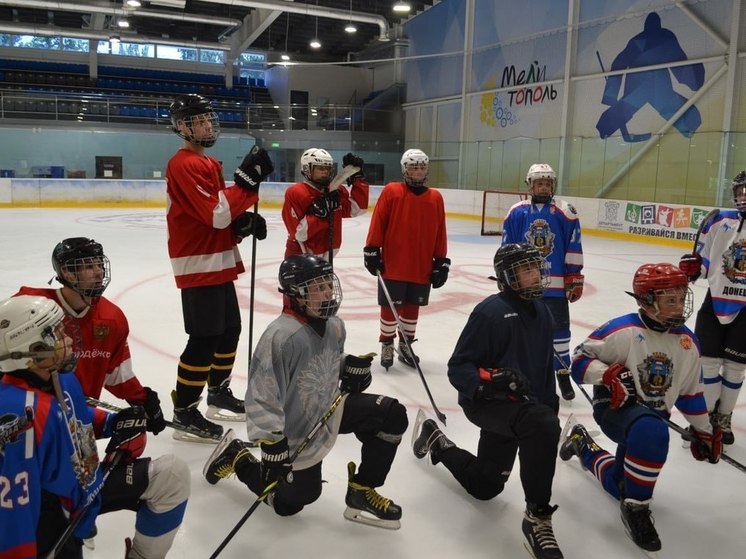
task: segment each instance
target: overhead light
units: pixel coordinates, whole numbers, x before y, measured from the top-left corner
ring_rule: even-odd
[[[348,22],[348,23],[344,29],[346,33],[354,33],[358,30],[357,29],[351,22]]]
[[[318,39],[318,16],[316,16],[315,21],[315,36],[311,41],[309,44],[311,48],[316,49],[320,48],[321,44]],[[317,1],[317,7],[318,5],[318,0]]]
[[[141,6],[141,2],[138,0],[126,0],[126,5],[133,8],[136,8]]]
[[[406,2],[402,1],[399,1],[395,3],[392,10],[398,13],[407,13],[411,10],[411,6]]]
[[[121,28],[129,28],[130,26],[130,24],[128,20],[126,19],[119,19],[117,22],[117,26]]]
[[[290,56],[287,54],[283,53],[281,56],[281,60],[285,61],[289,61],[290,60]]]
[[[321,47],[321,44],[317,38],[313,38],[309,44],[309,46],[312,48],[317,49]]]
[[[113,44],[117,44],[121,42],[121,37],[118,35],[111,35],[109,38],[109,42]]]

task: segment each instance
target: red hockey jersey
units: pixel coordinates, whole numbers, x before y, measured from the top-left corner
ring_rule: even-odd
[[[236,280],[244,268],[237,246],[237,240],[230,226],[232,221],[258,201],[258,194],[237,186],[226,187],[222,174],[222,165],[214,158],[182,148],[169,160],[166,171],[167,189],[167,210],[168,250],[178,288],[217,285]]]
[[[366,245],[380,247],[384,267],[383,278],[422,284],[429,284],[432,271],[434,258],[445,258],[447,254],[447,239],[444,204],[442,196],[437,190],[430,188],[417,196],[402,182],[391,182],[384,187],[374,209],[370,224]]]

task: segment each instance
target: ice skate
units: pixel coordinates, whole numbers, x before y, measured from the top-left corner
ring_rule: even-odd
[[[522,530],[526,540],[524,545],[529,553],[536,559],[565,559],[554,536],[551,517],[558,507],[554,506],[538,507],[528,506],[524,514],[524,518],[522,524]]]
[[[574,456],[581,457],[583,451],[587,449],[594,451],[601,450],[588,432],[582,424],[575,423],[562,441],[559,451],[560,458],[564,461],[568,461]]]
[[[354,462],[349,462],[348,467],[348,487],[345,501],[347,506],[343,517],[351,521],[378,527],[390,529],[399,529],[402,512],[400,507],[390,500],[380,495],[374,488],[362,485],[353,481],[356,468]]]
[[[569,369],[562,369],[557,371],[556,372],[556,376],[558,385],[563,399],[567,401],[572,401],[575,397],[575,392],[573,387]]]
[[[171,436],[176,440],[190,442],[195,442],[213,444],[217,443],[223,435],[223,427],[209,421],[204,418],[197,408],[201,398],[195,402],[185,407],[181,408],[175,407],[173,423],[175,427]],[[176,396],[175,390],[172,394],[172,398],[175,402]]]
[[[437,425],[435,421],[427,418],[424,412],[420,408],[416,419],[412,434],[412,448],[415,456],[419,459],[423,458],[430,452],[431,461],[434,465],[440,462],[439,453],[447,449],[455,447],[455,444],[447,438]]]
[[[239,399],[234,396],[229,386],[229,378],[216,387],[208,387],[207,403],[208,407],[206,417],[213,420],[234,421],[245,421],[245,414],[244,401]]]
[[[412,343],[417,340],[411,339],[409,341],[409,345],[401,339],[399,341],[397,353],[398,353],[398,360],[404,364],[411,368],[416,368],[416,364],[419,363],[419,358],[411,352],[409,348]]]
[[[394,353],[394,346],[393,341],[382,342],[381,355],[381,359],[380,363],[387,371],[393,365]]]
[[[638,546],[650,557],[656,557],[655,552],[659,551],[662,546],[657,532],[654,526],[654,521],[649,506],[650,501],[640,501],[632,499],[624,499],[621,503],[621,517],[627,534],[633,541]]]
[[[237,439],[233,429],[229,429],[225,434],[211,454],[203,468],[203,475],[209,484],[215,484],[219,481],[235,474],[236,465],[243,461],[247,461],[251,463],[258,463],[258,461],[251,453],[248,445],[241,440]]]

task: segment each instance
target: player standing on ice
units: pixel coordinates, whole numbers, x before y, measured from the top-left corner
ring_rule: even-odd
[[[288,233],[288,238],[286,244],[285,257],[296,254],[313,254],[327,259],[330,246],[330,226],[334,255],[340,249],[342,240],[342,218],[356,217],[368,208],[369,185],[363,172],[364,160],[349,152],[343,158],[343,166],[351,165],[361,169],[346,179],[350,190],[342,185],[333,190],[329,190],[334,162],[332,157],[326,150],[318,148],[310,148],[301,155],[301,173],[305,180],[292,185],[286,190],[282,212],[282,218]]]
[[[746,230],[742,227],[746,216],[746,171],[741,171],[732,181],[733,200],[736,210],[723,210],[704,227],[695,253],[684,255],[678,265],[687,275],[690,281],[695,281],[703,271],[708,283],[708,291],[696,318],[695,333],[700,341],[705,388],[705,397],[712,424],[720,427],[723,431],[723,444],[734,444],[731,419],[746,373],[746,282]]]
[[[638,312],[614,318],[594,331],[575,351],[571,370],[576,383],[594,384],[593,415],[605,435],[617,443],[616,457],[598,446],[581,424],[574,425],[559,451],[563,461],[578,456],[584,468],[592,472],[609,494],[620,501],[622,521],[629,536],[641,549],[652,553],[661,549],[661,542],[654,526],[650,505],[656,483],[667,457],[669,445],[669,429],[661,417],[669,417],[674,404],[692,426],[688,429],[697,439],[691,443],[691,451],[695,459],[718,463],[722,450],[722,432],[709,424],[701,379],[700,353],[696,337],[684,324],[692,312],[692,294],[685,274],[671,263],[641,265],[634,275],[632,295],[639,305]]]
[[[387,369],[393,365],[394,345],[397,329],[397,322],[393,311],[390,307],[380,282],[384,281],[410,343],[414,342],[420,307],[428,305],[431,286],[436,289],[442,287],[447,280],[451,261],[447,256],[447,238],[444,203],[440,192],[426,186],[429,168],[429,157],[420,149],[410,149],[404,152],[400,162],[404,181],[386,184],[374,208],[364,251],[364,265],[373,276],[380,274],[377,299],[380,306],[380,342],[382,342],[381,365]],[[410,352],[399,332],[398,360],[415,369],[415,357]]]
[[[528,243],[536,247],[549,264],[551,277],[543,297],[552,314],[554,321],[554,349],[566,364],[570,361],[569,347],[571,336],[568,300],[571,304],[579,300],[583,293],[584,278],[582,274],[583,260],[580,223],[575,208],[569,203],[554,198],[556,182],[555,172],[547,163],[531,164],[526,177],[530,199],[513,205],[506,216],[503,227],[502,244],[515,243]],[[560,360],[555,357],[554,365],[561,394],[565,400],[572,400],[575,396],[569,372]]]
[[[471,496],[480,500],[491,499],[502,493],[519,452],[520,475],[526,502],[522,530],[526,539],[526,547],[536,559],[563,559],[553,532],[552,517],[557,507],[550,504],[560,430],[557,414],[559,404],[552,365],[552,336],[550,312],[541,300],[544,287],[548,281],[548,268],[544,259],[536,248],[528,244],[509,244],[499,247],[493,259],[499,294],[491,295],[474,308],[461,334],[448,364],[449,381],[458,391],[459,402],[467,418],[480,429],[477,456],[456,446],[438,427],[434,420],[419,416],[413,434],[413,452],[418,459],[429,454],[433,464],[442,463]]]
[[[380,395],[363,393],[372,381],[370,369],[372,356],[359,357],[344,354],[346,331],[343,321],[336,315],[343,297],[338,278],[326,261],[313,255],[292,255],[280,265],[279,281],[285,302],[281,315],[269,324],[259,341],[251,363],[246,399],[248,437],[261,445],[261,463],[254,458],[246,444],[233,437],[232,430],[228,432],[205,465],[203,472],[208,482],[213,484],[233,474],[259,496],[270,483],[279,480],[278,486],[267,501],[279,516],[295,515],[320,496],[322,488],[322,460],[332,449],[338,434],[354,434],[362,443],[360,467],[356,474],[354,461],[349,463],[345,519],[391,529],[399,528],[402,511],[399,506],[376,491],[385,482],[402,436],[408,425],[406,410],[396,399]],[[343,401],[293,463],[290,458],[308,434],[310,428],[328,409],[340,389],[345,395]]]
[[[245,211],[257,202],[260,183],[273,172],[273,165],[265,150],[254,146],[234,173],[235,186],[226,188],[221,162],[205,154],[205,148],[213,146],[219,135],[219,120],[209,101],[200,95],[190,94],[177,97],[169,108],[173,131],[184,140],[182,148],[169,160],[166,170],[168,249],[177,286],[180,290],[185,328],[189,338],[178,364],[176,389],[172,392],[175,424],[198,429],[220,436],[224,428],[203,417],[197,408],[204,386],[208,386],[208,418],[242,422],[244,415],[243,401],[234,397],[229,385],[241,329],[241,320],[234,282],[245,269],[236,243],[252,233],[259,241],[267,237],[266,221],[257,213]],[[174,439],[201,442],[214,442],[174,429]]]
[[[124,509],[137,511],[134,540],[127,539],[126,559],[160,559],[165,557],[181,524],[190,490],[190,475],[186,463],[170,454],[153,460],[139,457],[144,449],[147,418],[142,407],[127,408],[116,414],[110,414],[87,406],[83,392],[75,375],[67,374],[75,363],[77,327],[55,302],[44,297],[22,295],[0,302],[0,369],[4,374],[0,382],[0,460],[0,480],[2,484],[2,505],[0,509],[0,556],[21,559],[44,557],[57,547],[56,557],[60,559],[83,559],[81,539],[90,534],[97,514]],[[104,482],[96,445],[95,437],[111,437],[103,467],[112,470]],[[74,517],[84,514],[72,536],[62,546],[61,537]],[[4,432],[8,424],[17,426],[14,433]],[[115,455],[119,464],[110,466]]]

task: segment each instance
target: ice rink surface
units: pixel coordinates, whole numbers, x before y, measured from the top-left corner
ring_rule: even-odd
[[[368,391],[394,396],[407,406],[410,424],[382,493],[403,507],[402,529],[390,531],[352,523],[343,519],[347,461],[359,461],[359,442],[352,436],[341,436],[324,463],[324,488],[320,499],[294,517],[279,518],[266,506],[259,507],[220,556],[227,558],[331,557],[348,559],[455,558],[527,558],[520,527],[525,504],[516,467],[503,494],[483,503],[470,497],[442,466],[414,458],[410,445],[411,426],[420,407],[431,413],[418,373],[397,363],[387,373],[375,360],[373,368],[374,380]],[[53,275],[50,258],[54,245],[65,237],[86,236],[101,242],[111,262],[112,280],[105,295],[123,308],[131,327],[130,343],[135,371],[143,384],[158,390],[167,419],[173,416],[169,394],[175,384],[177,359],[188,339],[183,330],[180,301],[168,261],[164,209],[4,209],[0,211],[0,244],[4,261],[0,282],[0,297],[11,296],[21,285],[45,286]],[[745,539],[746,475],[723,462],[716,465],[696,462],[672,433],[669,457],[658,482],[652,509],[663,546],[659,558],[742,557]],[[450,275],[446,286],[431,293],[431,304],[422,310],[414,348],[436,403],[447,416],[446,434],[461,446],[475,452],[478,430],[464,418],[446,375],[446,363],[473,305],[497,289],[488,279],[499,237],[480,237],[478,221],[448,219]],[[597,481],[574,460],[565,463],[558,460],[552,501],[560,507],[554,517],[555,534],[566,559],[617,559],[643,556],[624,533],[617,503],[604,493]],[[148,440],[147,455],[174,453],[186,460],[192,470],[192,493],[183,523],[169,557],[208,558],[256,498],[235,477],[210,487],[200,473],[213,445],[173,441],[168,430]],[[633,271],[643,262],[675,262],[686,249],[584,236],[586,286],[583,298],[571,306],[572,348],[606,320],[637,308],[629,295]],[[375,279],[363,268],[362,253],[370,214],[345,221],[343,247],[333,262],[345,293],[340,315],[347,322],[347,353],[380,352]],[[284,252],[285,232],[277,208],[261,212],[268,220],[269,236],[257,244],[253,343],[281,309],[281,297],[277,290],[277,271]],[[134,533],[134,513],[124,511],[99,517],[95,551],[85,551],[87,559],[123,556],[123,540]],[[250,272],[236,282],[243,314],[243,331],[231,387],[239,397],[245,392],[249,337]],[[725,450],[740,463],[746,463],[746,401],[743,395],[732,420],[737,443]],[[560,414],[563,425],[570,413],[598,433],[589,406],[578,389],[573,403],[562,402]],[[693,286],[697,311],[707,289],[702,280]],[[250,238],[240,246],[247,269],[252,259]],[[244,424],[223,422],[243,437],[246,431]],[[597,441],[613,453],[614,445],[600,434]],[[105,391],[102,399],[122,404]],[[685,425],[677,411],[672,419]]]

